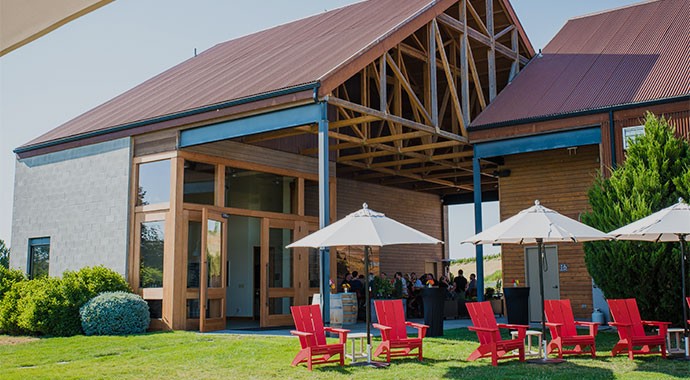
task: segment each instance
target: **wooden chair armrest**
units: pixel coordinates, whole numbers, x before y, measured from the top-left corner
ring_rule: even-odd
[[[527,325],[509,324],[498,324],[498,327],[501,328],[513,329],[522,330],[526,330],[530,327]]]
[[[388,326],[382,325],[377,323],[373,323],[372,325],[374,328],[384,331],[382,330],[389,331],[387,330],[392,330],[392,328]]]
[[[335,333],[339,334],[339,343],[343,344],[346,343],[347,339],[347,335],[350,331],[351,330],[337,328],[329,327],[324,327],[324,331]]]
[[[564,325],[565,324],[560,323],[550,322],[546,322],[545,325],[549,327],[560,327]]]
[[[411,322],[406,321],[405,324],[410,327],[414,328],[418,330],[418,338],[424,339],[423,338],[425,337],[427,329],[429,328],[429,326],[422,324]]]
[[[315,335],[312,333],[293,330],[290,331],[291,335],[302,337],[309,337]]]
[[[643,324],[646,325],[654,326],[655,325],[659,326],[662,325],[671,325],[671,322],[653,321],[642,321]]]
[[[598,332],[598,328],[600,324],[599,322],[593,322],[579,321],[575,321],[575,324],[581,326],[588,326],[589,328],[589,335],[596,336]]]
[[[471,331],[480,332],[494,332],[498,331],[498,329],[478,327],[474,326],[470,326],[466,327]]]
[[[613,321],[615,322],[609,322],[609,325],[615,326],[615,327],[619,326],[624,327],[630,327],[633,325],[629,323],[617,322]]]

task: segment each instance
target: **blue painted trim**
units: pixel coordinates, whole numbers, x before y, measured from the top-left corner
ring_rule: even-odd
[[[512,154],[523,153],[578,146],[597,144],[601,144],[601,128],[599,126],[582,129],[530,136],[475,144],[474,147],[475,158],[486,158]]]
[[[231,107],[280,96],[312,89],[317,90],[320,85],[319,81],[297,86],[248,97],[186,111],[171,114],[146,120],[130,123],[74,136],[67,137],[46,142],[14,149],[14,153],[18,154],[37,149],[49,147],[93,137],[135,128],[146,125],[153,124],[184,117]]]
[[[476,144],[474,148],[473,165],[473,182],[474,204],[475,228],[475,234],[480,233],[482,230],[483,219],[482,221],[482,201],[481,178],[481,170],[479,157],[477,157],[476,148]],[[484,291],[484,279],[483,256],[483,245],[475,244],[476,265],[477,279],[476,277],[477,299],[479,301],[483,301]]]
[[[180,136],[180,148],[260,133],[319,122],[321,117],[321,107],[318,103],[314,103],[257,115],[181,131]]]
[[[328,137],[329,123],[327,110],[329,105],[325,102],[315,104],[319,112],[318,117],[318,167],[319,179],[318,183],[319,199],[319,224],[320,228],[324,228],[329,224],[330,218],[330,204],[329,183],[330,179],[329,170],[329,141]],[[330,253],[328,248],[321,248],[321,264],[320,273],[322,274],[321,283],[321,296],[322,314],[325,321],[330,321],[330,261]]]

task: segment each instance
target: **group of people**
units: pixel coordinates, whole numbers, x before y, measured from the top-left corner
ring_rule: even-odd
[[[415,272],[408,273],[396,272],[392,279],[383,271],[378,277],[378,281],[389,282],[393,287],[394,297],[407,299],[408,314],[414,317],[421,317],[423,313],[423,303],[421,295],[421,289],[426,286],[436,286],[446,290],[446,299],[468,299],[476,296],[476,274],[471,274],[469,280],[463,276],[463,271],[459,270],[457,276],[451,280],[443,274],[437,281],[433,273],[425,273],[418,277]],[[365,292],[365,281],[369,284],[370,291],[377,293],[374,273],[369,273],[368,282],[363,275],[355,271],[346,273],[340,284],[339,291],[346,291],[356,293],[360,309],[364,306]]]

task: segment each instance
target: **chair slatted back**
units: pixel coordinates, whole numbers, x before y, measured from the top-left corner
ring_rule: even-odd
[[[301,346],[303,348],[325,345],[326,341],[323,321],[319,305],[305,305],[303,306],[292,306],[291,311],[294,323],[297,331],[304,332],[313,333],[313,337],[299,337]]]
[[[571,305],[569,300],[565,299],[566,300],[544,300],[544,309],[547,321],[553,323],[559,323],[563,325],[560,331],[562,336],[568,337],[577,335],[577,332]],[[558,335],[558,330],[554,327],[550,327],[551,334],[554,338]]]
[[[686,297],[686,301],[688,305],[689,309],[690,307],[690,297]]]
[[[614,320],[619,323],[628,324],[632,326],[632,336],[644,336],[645,334],[641,321],[641,319],[635,299],[609,299],[607,301]],[[618,330],[621,339],[628,339],[628,330],[620,327]]]
[[[484,301],[482,302],[474,302],[466,303],[467,308],[474,326],[483,328],[494,329],[497,331],[491,332],[485,332],[477,331],[478,338],[481,344],[485,344],[493,342],[497,342],[502,340],[494,314],[489,301]]]
[[[390,340],[403,340],[408,338],[407,333],[407,329],[405,323],[405,319],[404,312],[401,300],[397,299],[398,300],[380,300],[374,301],[374,304],[379,324],[389,327],[392,329],[389,334]]]

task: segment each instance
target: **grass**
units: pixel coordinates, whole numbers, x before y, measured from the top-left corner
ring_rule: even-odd
[[[520,363],[516,360],[500,361],[498,367],[492,367],[488,358],[469,363],[465,359],[477,345],[476,335],[464,329],[446,331],[444,338],[425,338],[425,361],[420,363],[413,359],[393,359],[392,365],[386,369],[376,369],[331,365],[316,366],[311,374],[304,365],[292,368],[289,364],[298,350],[299,343],[295,338],[202,334],[187,332],[153,333],[139,336],[117,337],[94,337],[46,338],[24,343],[6,344],[10,337],[0,336],[0,376],[4,379],[98,379],[174,379],[178,378],[211,379],[388,379],[431,379],[454,378],[485,379],[654,379],[690,378],[690,365],[686,362],[663,360],[657,355],[637,358],[630,362],[626,356],[610,358],[610,350],[617,339],[616,334],[601,332],[597,340],[600,356],[594,360],[585,356],[569,357],[567,363],[556,366],[542,366]]]

